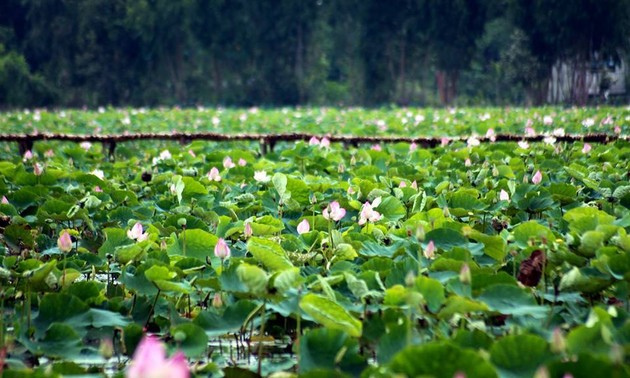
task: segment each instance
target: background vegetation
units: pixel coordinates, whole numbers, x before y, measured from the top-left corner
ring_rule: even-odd
[[[388,104],[432,106],[440,104],[540,104],[549,100],[547,93],[553,65],[562,61],[572,69],[572,86],[562,101],[581,105],[587,102],[586,73],[620,64],[629,40],[630,0],[400,0],[384,2],[377,0],[258,1],[238,0],[5,0],[0,3],[0,103],[1,107],[128,105],[139,106],[204,104],[232,106],[265,105],[379,105]]]

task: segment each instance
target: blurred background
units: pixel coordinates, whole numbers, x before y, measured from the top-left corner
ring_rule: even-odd
[[[563,104],[568,105],[627,104],[628,48],[630,44],[630,0],[181,0],[0,0],[0,108],[36,107],[155,106],[293,106],[297,105],[366,106],[486,106]]]

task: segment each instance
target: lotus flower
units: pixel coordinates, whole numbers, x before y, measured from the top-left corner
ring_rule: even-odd
[[[467,145],[470,147],[480,146],[480,142],[478,138],[474,136],[472,136],[467,139]]]
[[[126,373],[126,378],[158,378],[162,377],[177,378],[186,378],[190,377],[189,369],[184,355],[181,351],[176,353],[169,359],[166,358],[166,351],[164,346],[155,336],[145,336],[142,340],[135,351],[131,365]]]
[[[97,177],[102,180],[104,179],[104,172],[102,170],[96,169],[89,173]]]
[[[80,143],[80,147],[86,151],[90,150],[91,146],[92,148],[92,143],[88,142],[89,141],[85,141]]]
[[[159,158],[162,160],[171,159],[172,157],[171,152],[167,150],[164,150],[160,153]]]
[[[229,257],[230,255],[230,249],[227,244],[223,238],[219,238],[215,246],[214,251],[215,256],[223,260],[224,259]]]
[[[320,143],[320,141],[317,137],[313,136],[309,139],[309,145],[314,146],[319,145]]]
[[[1,202],[0,203],[5,204],[9,204],[9,202],[6,196],[2,196]]]
[[[148,233],[143,232],[143,227],[141,223],[140,222],[136,222],[133,227],[129,230],[127,231],[127,235],[130,239],[135,240],[138,242],[142,242],[148,238]]]
[[[67,230],[63,230],[60,235],[57,241],[58,249],[65,253],[70,252],[72,249],[72,240],[70,235],[68,231]]]
[[[342,219],[345,215],[346,214],[346,210],[344,208],[340,207],[340,205],[337,201],[333,201],[324,209],[322,214],[325,219],[329,220],[338,221]]]
[[[40,176],[43,172],[44,168],[40,163],[35,163],[33,167],[33,172],[36,176]]]
[[[418,185],[416,180],[414,180],[411,184],[411,186],[410,184],[411,188],[416,189],[414,190],[418,190]]]
[[[423,255],[428,259],[434,259],[435,257],[435,252],[436,248],[433,240],[430,240],[423,252]]]
[[[360,214],[360,218],[358,222],[359,225],[362,225],[368,222],[376,222],[382,218],[382,214],[373,209],[379,206],[381,202],[381,197],[377,197],[371,204],[369,202],[365,202],[362,207]]]
[[[242,158],[239,158],[238,163],[239,166],[245,166],[247,165],[247,161]]]
[[[407,185],[405,181],[401,181],[399,184],[399,188],[403,188],[407,187]]]
[[[510,198],[509,194],[504,190],[502,188],[499,194],[499,199],[502,201],[509,201],[510,199]]]
[[[208,172],[207,176],[210,181],[217,181],[217,182],[221,181],[221,177],[219,171],[216,167],[212,167],[210,171]]]
[[[323,137],[320,142],[320,147],[323,148],[329,148],[330,146],[330,141],[327,137]]]
[[[528,149],[529,147],[529,143],[527,141],[523,140],[522,140],[518,142],[518,146],[523,149]]]
[[[371,149],[375,151],[382,151],[382,148],[380,144],[375,144],[373,145],[372,145]]]
[[[450,142],[450,139],[446,137],[442,137],[440,141],[441,146],[443,147],[447,146]]]
[[[543,117],[543,124],[548,126],[554,123],[552,122],[554,121],[552,117],[548,115],[547,115]]]
[[[247,238],[251,237],[253,234],[253,232],[252,227],[250,222],[246,222],[244,228],[244,236]]]
[[[542,174],[539,169],[533,176],[532,179],[532,183],[537,185],[538,183],[539,185],[542,180]]]
[[[298,234],[302,234],[306,233],[310,231],[310,225],[307,219],[304,219],[298,224],[297,229]]]
[[[582,153],[587,154],[591,151],[592,148],[590,144],[589,143],[585,143],[582,150]]]
[[[214,294],[212,302],[212,306],[217,309],[223,307],[223,302],[221,294],[217,292],[217,293]]]
[[[410,144],[409,151],[412,152],[416,150],[417,150],[418,146],[415,142],[413,142]]]
[[[33,157],[33,155],[31,150],[27,150],[24,154],[23,157],[23,161],[27,161],[32,159]]]
[[[583,120],[582,125],[587,128],[589,128],[595,124],[595,120],[592,118],[587,118]]]
[[[254,180],[258,182],[265,183],[269,182],[271,179],[271,178],[267,173],[266,171],[255,171],[254,176]]]
[[[223,165],[225,169],[230,169],[235,167],[236,166],[233,162],[231,158],[232,157],[226,156],[223,161]]]

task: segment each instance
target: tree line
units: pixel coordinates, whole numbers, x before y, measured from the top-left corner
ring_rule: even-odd
[[[548,94],[554,70],[562,62],[572,77],[562,102],[584,105],[588,100],[588,73],[603,72],[621,64],[630,42],[630,0],[188,0],[3,0],[0,4],[0,107],[47,106],[168,106],[219,105],[223,106],[346,105],[380,106],[391,104],[406,106],[540,104],[556,100]]]

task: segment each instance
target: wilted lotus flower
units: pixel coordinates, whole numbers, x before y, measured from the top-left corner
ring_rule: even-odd
[[[433,240],[430,240],[423,252],[423,255],[428,259],[434,259],[435,257],[435,252],[436,248]]]
[[[266,171],[255,171],[254,176],[254,180],[258,182],[265,183],[269,182],[271,179],[271,178],[267,173]]]
[[[502,188],[499,194],[499,199],[502,201],[509,201],[510,199],[510,198],[509,194],[504,190]]]
[[[342,219],[345,215],[346,214],[346,210],[345,209],[340,207],[340,205],[337,201],[333,201],[324,209],[322,214],[325,219],[329,220],[338,221]]]
[[[230,169],[235,167],[236,166],[233,162],[231,158],[232,157],[226,156],[223,161],[223,165],[225,169]]]
[[[2,198],[1,203],[4,204],[9,204],[9,202],[6,196],[3,195]]]
[[[216,167],[212,167],[210,171],[208,172],[207,176],[210,181],[221,181],[221,177],[219,171]]]
[[[33,155],[31,150],[27,150],[24,154],[23,157],[23,161],[27,161],[32,159],[33,157]]]
[[[140,222],[136,222],[133,227],[129,230],[127,231],[127,235],[130,239],[135,240],[138,242],[142,242],[148,238],[148,233],[143,232],[143,227],[141,223]]]
[[[532,179],[532,183],[537,185],[538,184],[542,181],[542,173],[539,171],[541,170],[537,170],[535,174],[533,175]]]
[[[246,166],[247,165],[247,161],[242,158],[239,158],[238,165],[242,167],[242,166]]]
[[[85,141],[80,143],[80,147],[86,151],[87,151],[92,147],[92,143],[88,142],[89,141]]]
[[[70,235],[68,231],[67,230],[63,230],[60,235],[57,241],[58,249],[65,253],[70,252],[72,249],[72,240]]]
[[[379,206],[381,202],[381,197],[377,197],[377,198],[373,200],[372,204],[365,202],[362,207],[360,214],[360,218],[358,222],[359,225],[363,225],[367,222],[376,222],[382,218],[382,214],[373,209]]]
[[[306,233],[310,231],[310,225],[307,219],[304,219],[298,224],[297,229],[298,234],[302,234]]]
[[[166,351],[164,346],[156,337],[148,335],[144,337],[138,346],[134,354],[132,362],[126,373],[126,378],[157,378],[161,377],[178,378],[189,378],[190,374],[184,354],[181,351],[176,353],[169,359],[166,358]]]
[[[214,251],[215,256],[221,259],[222,260],[229,257],[230,255],[230,249],[227,244],[223,238],[219,238],[215,246]]]
[[[589,143],[585,143],[582,150],[582,153],[587,154],[591,151],[592,148],[590,144]]]

